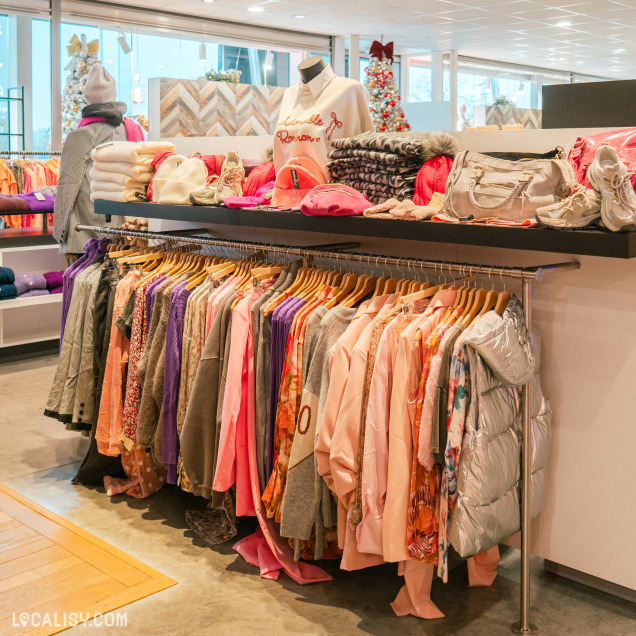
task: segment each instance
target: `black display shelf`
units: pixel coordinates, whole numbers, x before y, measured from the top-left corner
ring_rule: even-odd
[[[50,231],[45,231],[39,228],[7,228],[0,231],[0,249],[8,248],[40,246],[57,244]]]
[[[411,240],[579,255],[585,255],[625,259],[636,258],[636,233],[614,233],[598,230],[565,231],[540,228],[525,228],[470,224],[454,224],[425,221],[411,222],[407,221],[346,216],[342,217],[317,216],[309,217],[299,212],[289,212],[255,209],[230,209],[218,206],[169,205],[143,202],[125,203],[97,200],[95,204],[95,213],[102,215],[132,216],[207,224],[337,234],[358,237],[375,237],[398,240]]]

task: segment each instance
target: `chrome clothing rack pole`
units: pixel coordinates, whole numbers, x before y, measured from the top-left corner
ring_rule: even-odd
[[[522,387],[522,441],[521,464],[521,574],[520,597],[520,621],[515,623],[511,627],[512,633],[530,636],[538,633],[538,628],[530,622],[530,502],[531,458],[530,440],[531,436],[531,380]],[[531,334],[531,305],[532,279],[523,279],[522,284],[522,301],[524,312],[524,317],[529,334]]]
[[[563,271],[579,269],[581,265],[575,261],[523,268],[484,265],[443,261],[437,261],[407,257],[393,257],[375,254],[356,252],[332,251],[315,247],[303,247],[241,241],[209,237],[186,236],[164,232],[150,232],[78,224],[74,227],[78,231],[87,231],[97,234],[161,240],[169,239],[193,244],[218,246],[243,250],[253,250],[284,254],[358,262],[369,265],[377,264],[385,266],[392,265],[398,267],[408,265],[442,272],[455,273],[463,276],[479,274],[501,277],[542,280],[545,273],[552,271]]]
[[[253,250],[301,256],[305,258],[323,258],[371,264],[393,265],[399,267],[405,265],[434,270],[441,273],[456,273],[462,276],[481,274],[522,280],[522,299],[525,320],[529,334],[531,327],[531,280],[541,281],[546,273],[580,269],[580,263],[574,261],[522,268],[436,261],[415,258],[389,257],[383,255],[354,252],[341,252],[313,247],[301,247],[248,242],[208,237],[186,236],[175,234],[137,231],[77,224],[74,229],[103,235],[126,236],[160,240],[168,239],[202,245],[213,245],[244,250]],[[520,597],[520,620],[511,626],[513,633],[530,636],[538,633],[538,628],[530,623],[530,475],[531,471],[530,440],[531,433],[530,382],[522,387],[522,442],[521,465],[521,574]]]

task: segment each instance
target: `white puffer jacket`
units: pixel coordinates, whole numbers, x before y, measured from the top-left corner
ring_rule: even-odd
[[[451,543],[460,556],[468,557],[504,541],[520,529],[520,457],[522,428],[521,387],[531,380],[531,454],[531,518],[537,517],[543,507],[547,485],[547,466],[551,441],[551,403],[543,396],[539,376],[539,335],[530,339],[525,324],[520,301],[514,296],[502,317],[492,311],[480,318],[470,330],[464,342],[467,348],[471,384],[469,405],[458,475],[458,499],[452,515],[449,536]]]

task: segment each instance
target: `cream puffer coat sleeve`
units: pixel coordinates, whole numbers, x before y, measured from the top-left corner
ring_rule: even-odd
[[[458,499],[452,515],[449,536],[452,545],[463,558],[488,549],[510,537],[520,529],[520,460],[522,425],[521,386],[531,381],[531,518],[537,517],[543,507],[547,485],[547,466],[551,441],[551,405],[543,395],[539,375],[538,335],[531,339],[526,328],[520,302],[514,296],[502,317],[491,311],[480,318],[467,334],[464,343],[467,347],[471,386],[469,407],[458,474]]]

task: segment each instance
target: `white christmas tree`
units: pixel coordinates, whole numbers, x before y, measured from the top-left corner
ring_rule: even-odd
[[[75,34],[67,47],[70,59],[65,69],[69,71],[62,93],[62,140],[64,141],[71,130],[75,129],[81,118],[81,113],[85,103],[83,95],[83,88],[91,67],[99,61],[99,41],[95,40],[87,43],[85,34],[81,34],[79,38]]]
[[[370,96],[370,112],[377,132],[403,132],[410,129],[410,125],[407,120],[401,105],[401,97],[396,87],[394,74],[392,69],[393,55],[393,42],[384,45],[375,40],[370,48],[369,61],[369,66],[365,69],[366,73],[365,84]]]

